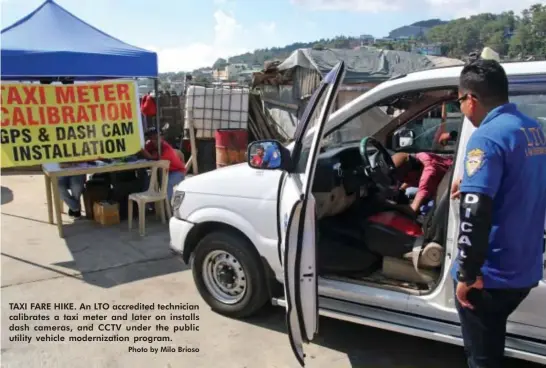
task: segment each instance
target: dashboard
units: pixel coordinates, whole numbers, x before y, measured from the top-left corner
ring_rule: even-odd
[[[359,186],[362,184],[366,185],[370,184],[368,179],[364,174],[362,158],[359,149],[360,143],[356,142],[342,147],[325,148],[319,155],[316,168],[313,188],[313,192],[328,192],[339,185],[344,184],[349,190],[354,183],[346,182],[351,181],[358,177]],[[373,147],[368,149],[368,153],[373,166],[378,151]],[[391,156],[395,152],[387,149]]]
[[[359,150],[358,144],[354,144],[354,145],[336,148],[333,148],[324,152],[320,153],[317,163],[315,174],[313,189],[313,192],[329,192],[335,187],[341,185],[345,173],[362,165],[362,161]]]
[[[359,150],[359,142],[341,147],[327,148],[319,154],[312,191],[317,203],[317,209],[318,217],[331,216],[341,213],[353,204],[357,199],[367,195],[368,188],[371,183],[364,173],[362,159]]]

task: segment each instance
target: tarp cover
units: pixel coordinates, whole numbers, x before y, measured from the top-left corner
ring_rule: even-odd
[[[110,78],[139,77],[157,77],[158,71],[157,54],[125,43],[101,31],[78,18],[51,0],[48,0],[34,11],[14,24],[1,31],[1,80],[36,80],[42,77],[71,77],[77,80],[92,80]]]
[[[317,70],[323,76],[329,72],[340,60],[345,61],[346,69],[345,83],[358,83],[383,81],[396,76],[437,67],[452,66],[464,64],[461,60],[423,55],[401,51],[392,51],[379,49],[371,47],[362,47],[358,49],[327,49],[323,50],[307,49],[300,49],[295,51],[282,63],[278,66],[278,70],[286,70],[298,66],[305,68]]]

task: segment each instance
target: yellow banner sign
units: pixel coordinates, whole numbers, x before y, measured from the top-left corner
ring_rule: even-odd
[[[117,158],[133,154],[139,151],[143,144],[143,133],[141,129],[141,118],[136,85],[134,81],[117,80],[113,81],[67,85],[45,85],[17,83],[1,83],[1,168],[60,162],[89,161],[103,158]]]

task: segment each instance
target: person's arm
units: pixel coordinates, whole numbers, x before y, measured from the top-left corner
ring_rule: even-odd
[[[489,237],[492,225],[493,211],[493,201],[500,185],[503,172],[503,164],[504,158],[502,150],[497,144],[482,136],[473,136],[468,144],[464,166],[464,175],[461,183],[460,224],[458,240],[459,253],[457,260],[459,266],[457,280],[471,286],[481,274],[481,269],[487,256],[489,245]]]
[[[149,140],[145,145],[145,146],[140,152],[146,159],[151,160],[157,160],[158,158],[157,150],[154,147],[153,143]]]
[[[432,181],[436,174],[436,170],[434,166],[429,163],[424,163],[424,168],[420,177],[418,190],[416,194],[414,199],[411,204],[411,208],[417,213],[422,205],[424,204],[425,200],[431,197],[433,191],[431,186],[433,185]]]
[[[146,159],[151,160],[156,160],[157,158],[157,154],[155,154],[155,155],[149,152],[146,149],[142,149],[140,152]]]

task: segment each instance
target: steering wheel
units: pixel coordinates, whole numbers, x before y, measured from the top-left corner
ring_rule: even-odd
[[[390,154],[386,149],[379,141],[372,137],[364,137],[360,143],[360,152],[363,162],[366,174],[387,197],[395,198],[398,196],[400,184],[396,174],[396,169]],[[370,148],[375,148],[376,152],[371,155],[369,151]]]

